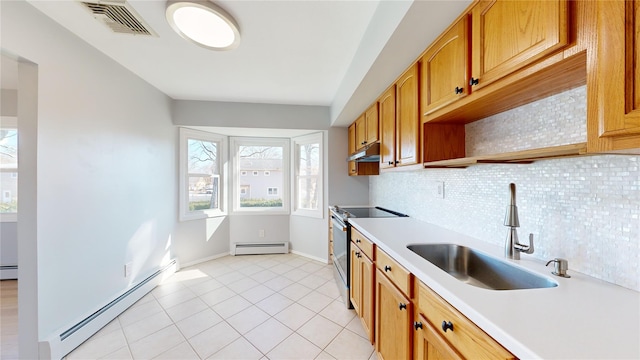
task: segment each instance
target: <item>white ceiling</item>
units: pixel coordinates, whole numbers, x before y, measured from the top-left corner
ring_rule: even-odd
[[[332,106],[332,119],[337,126],[345,126],[387,86],[470,2],[470,0],[420,0],[414,1],[398,0],[367,0],[287,0],[225,0],[215,1],[235,18],[239,25],[242,38],[239,48],[231,51],[219,52],[204,49],[184,40],[171,29],[165,18],[166,0],[128,0],[131,5],[159,37],[150,37],[116,34],[100,23],[76,0],[28,0],[33,6],[169,96],[175,99]],[[404,44],[390,48],[386,42],[401,28],[411,32],[417,30],[421,41]],[[391,15],[391,8],[402,14],[409,9],[402,23],[398,27],[384,28],[385,14],[379,8]],[[362,89],[369,76],[371,86]],[[409,14],[413,11],[423,12],[417,17]],[[378,47],[379,51],[367,51],[363,46],[373,49]],[[336,99],[337,94],[345,99]]]

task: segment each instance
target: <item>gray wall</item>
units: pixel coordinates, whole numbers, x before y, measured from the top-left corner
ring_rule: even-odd
[[[465,169],[429,170],[401,173],[387,173],[370,179],[371,202],[407,213],[416,218],[464,233],[487,242],[503,246],[508,231],[503,222],[506,207],[509,201],[508,183],[516,183],[520,225],[519,231],[521,242],[526,242],[529,233],[534,233],[536,250],[532,256],[542,261],[560,257],[569,259],[569,269],[640,291],[640,156],[608,155],[538,161],[529,165],[481,165]],[[475,155],[579,142],[586,140],[586,92],[583,86],[552,97],[467,125],[467,155]],[[435,193],[435,182],[445,182],[445,199],[439,198]]]
[[[29,225],[37,230],[37,252],[19,259],[27,258],[37,263],[37,275],[29,279],[20,278],[26,287],[31,281],[37,283],[37,313],[38,339],[44,339],[73,324],[158,269],[167,254],[177,216],[177,185],[176,164],[177,132],[171,121],[170,99],[40,13],[26,2],[2,2],[2,46],[4,50],[30,60],[38,65],[38,99],[37,136],[21,138],[21,157],[37,156],[37,209],[37,220]],[[133,262],[133,275],[126,280],[122,274],[126,262]],[[19,219],[29,219],[33,213],[22,213]]]

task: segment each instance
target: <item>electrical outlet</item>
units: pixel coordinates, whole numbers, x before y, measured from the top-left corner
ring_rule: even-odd
[[[445,197],[445,193],[444,182],[442,181],[434,181],[433,183],[432,192],[433,196],[438,199],[444,199]]]
[[[133,263],[132,262],[128,262],[130,263],[125,264],[124,269],[124,277],[127,278],[131,276]]]
[[[264,229],[260,229],[259,232],[259,236],[260,238],[264,238],[265,236],[265,231]]]

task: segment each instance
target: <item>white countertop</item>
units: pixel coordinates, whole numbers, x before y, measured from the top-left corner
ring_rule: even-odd
[[[568,279],[552,275],[553,266],[545,267],[545,263],[522,253],[521,260],[506,260],[502,248],[444,228],[410,218],[351,218],[350,223],[432,289],[520,359],[534,358],[553,359],[640,359],[640,293],[632,290],[599,280],[571,270],[571,258],[569,264]],[[492,290],[475,287],[459,281],[405,247],[416,243],[453,243],[470,247],[512,263],[555,281],[559,286],[552,288],[516,290]]]

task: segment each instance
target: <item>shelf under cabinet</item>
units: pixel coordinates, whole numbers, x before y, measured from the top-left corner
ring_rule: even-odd
[[[587,150],[587,146],[586,142],[535,149],[504,153],[478,156],[453,159],[429,162],[423,164],[424,168],[463,168],[474,165],[481,164],[527,164],[538,160],[565,157],[577,156],[586,154]]]

